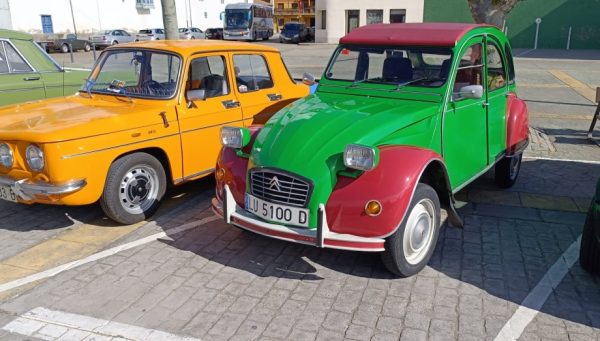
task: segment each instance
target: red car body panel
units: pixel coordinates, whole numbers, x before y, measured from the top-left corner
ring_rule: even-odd
[[[510,93],[508,96],[507,111],[507,137],[506,141],[507,145],[507,154],[511,154],[515,152],[517,145],[522,142],[528,140],[529,127],[528,122],[528,111],[526,103],[521,99],[518,98],[515,93]]]
[[[423,171],[432,160],[438,160],[443,162],[441,156],[433,151],[421,148],[409,146],[387,146],[380,148],[380,164],[374,169],[364,173],[357,178],[339,176],[338,181],[326,205],[327,222],[330,230],[337,233],[350,234],[365,237],[381,237],[386,236],[394,232],[402,221],[412,198],[414,191]],[[380,214],[376,216],[369,216],[364,212],[366,203],[370,200],[376,200],[380,202],[383,208]]]

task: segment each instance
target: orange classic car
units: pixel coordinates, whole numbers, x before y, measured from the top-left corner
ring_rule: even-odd
[[[23,203],[83,205],[99,202],[106,215],[119,223],[130,224],[146,219],[157,209],[168,183],[177,184],[209,175],[213,172],[220,147],[219,132],[222,125],[246,126],[266,121],[273,113],[295,100],[309,94],[309,86],[293,81],[277,49],[255,44],[191,40],[142,42],[111,47],[103,52],[82,88],[76,95],[65,98],[45,100],[0,108],[0,199]]]

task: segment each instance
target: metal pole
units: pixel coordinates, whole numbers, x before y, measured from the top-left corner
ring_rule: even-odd
[[[72,0],[69,0],[70,7],[72,18],[73,25],[74,31],[74,33],[77,37],[77,32],[76,25],[75,21],[73,8],[72,4]]]
[[[193,15],[191,3],[191,0],[188,0],[189,9],[190,23],[190,27],[193,27],[192,17]]]
[[[537,18],[535,21],[536,25],[536,29],[534,45],[534,49],[537,49],[538,43],[539,31],[540,25],[542,21],[541,18]]]
[[[73,65],[74,61],[73,48],[72,44],[68,43],[69,49],[71,62]]]
[[[102,31],[101,21],[100,10],[99,3],[98,1],[100,0],[96,0],[97,13],[98,17],[99,31]]]
[[[190,27],[189,22],[189,16],[188,5],[187,1],[184,1],[184,4],[186,16],[186,27]]]
[[[165,29],[165,33],[166,39],[170,40],[174,40],[178,39],[178,34],[177,15],[176,11],[175,0],[161,0],[161,3],[163,15],[163,24]]]
[[[97,58],[96,55],[96,44],[94,43],[92,43],[93,58],[95,62]]]
[[[572,31],[572,26],[570,26],[569,29],[567,43],[566,49],[569,50],[570,48],[571,37]]]

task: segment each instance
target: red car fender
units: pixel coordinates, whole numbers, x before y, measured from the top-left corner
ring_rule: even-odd
[[[246,176],[249,158],[238,156],[235,149],[229,148],[222,148],[217,161],[216,170],[223,169],[224,173],[224,176],[222,180],[216,179],[216,192],[217,198],[221,201],[223,201],[223,193],[225,184],[228,185],[236,202],[241,207],[245,207]],[[249,129],[252,133],[250,142],[241,151],[246,154],[250,153],[254,141],[258,133],[262,127],[262,125],[254,125],[249,127]]]
[[[507,140],[506,138],[507,155],[511,155],[520,152],[526,147],[528,140],[529,127],[528,120],[528,110],[525,101],[518,98],[514,92],[508,94],[507,117]]]
[[[365,237],[385,237],[393,233],[403,220],[417,184],[425,169],[433,162],[438,162],[443,166],[442,156],[431,150],[410,146],[387,146],[380,148],[380,164],[374,169],[364,173],[357,178],[339,176],[338,181],[326,205],[327,222],[329,230],[337,233],[350,234]],[[369,216],[364,212],[366,204],[371,200],[377,200],[382,206],[382,210],[378,216]]]

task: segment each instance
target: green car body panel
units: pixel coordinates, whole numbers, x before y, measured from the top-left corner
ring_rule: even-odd
[[[407,26],[381,25],[368,25],[342,39],[314,94],[291,104],[277,113],[262,127],[256,127],[252,144],[244,149],[247,161],[238,161],[234,158],[244,158],[243,152],[234,157],[230,148],[224,148],[216,168],[224,170],[217,178],[217,198],[212,201],[215,211],[233,224],[272,237],[324,247],[371,251],[382,251],[382,241],[400,225],[417,183],[431,171],[437,170],[438,193],[442,204],[453,216],[452,195],[504,158],[520,156],[527,143],[527,113],[525,103],[516,97],[516,87],[510,47],[505,35],[495,27],[477,25],[433,24],[398,24]],[[336,57],[355,46],[394,47],[394,40],[414,40],[398,47],[446,48],[451,56],[447,79],[436,86],[420,86],[339,80],[331,76]],[[280,223],[237,213],[245,203],[239,202],[240,192],[228,197],[225,188],[238,190],[252,181],[248,171],[259,168],[272,169],[308,179],[312,184],[308,205],[310,213],[307,231],[289,226],[279,229]],[[463,54],[474,44],[481,44],[483,96],[479,98],[456,98],[453,90]],[[345,206],[354,206],[362,194],[367,199],[378,199],[384,206],[381,216],[369,218],[355,212],[355,220],[381,225],[381,229],[369,228],[369,232],[337,226]],[[381,154],[380,165],[366,172],[349,169],[344,163],[344,149],[351,144],[377,148]],[[441,25],[448,25],[451,37],[437,36],[430,39],[426,32],[430,27],[443,32]],[[377,179],[374,174],[408,179],[396,192],[384,187],[399,183],[398,179]],[[418,38],[394,33],[396,29],[425,30]],[[336,192],[352,193],[352,187],[360,187],[346,203]],[[333,230],[344,235],[331,235],[330,245],[322,234]],[[371,33],[375,40],[388,34],[391,38],[380,38],[382,46],[368,41]],[[388,160],[395,155],[414,155],[410,159]],[[393,217],[399,221],[390,221],[393,210],[403,211]],[[489,55],[494,45],[496,49],[495,61]],[[503,66],[495,71],[490,67],[495,62]],[[325,231],[321,231],[326,220],[330,221]],[[403,193],[401,198],[393,197],[392,193]],[[245,186],[245,191],[251,195],[250,186]],[[228,202],[237,197],[235,205]],[[504,78],[495,76],[494,72],[500,73]],[[438,47],[436,41],[445,43]],[[500,86],[490,86],[497,81]]]
[[[24,33],[7,30],[0,30],[0,63],[4,63],[0,67],[0,106],[46,98],[67,96],[76,93],[88,76],[89,71],[62,68],[34,42],[32,36]],[[8,66],[6,59],[13,62],[12,66]],[[12,58],[7,58],[8,54]]]

